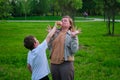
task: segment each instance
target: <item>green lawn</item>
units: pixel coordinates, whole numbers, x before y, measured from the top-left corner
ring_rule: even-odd
[[[103,22],[77,22],[76,25],[82,29],[82,33],[78,36],[79,38],[80,49],[75,55],[74,67],[75,69],[75,80],[119,80],[120,74],[120,36],[104,36],[104,35],[106,32],[106,24]],[[47,34],[46,28],[48,24],[53,25],[53,23],[51,22],[47,23],[41,22],[43,23],[37,22],[32,22],[34,23],[26,22],[0,22],[0,80],[30,80],[30,78],[31,76],[26,67],[26,62],[27,54],[28,50],[23,47],[23,40],[25,36],[29,35],[33,35],[37,37],[40,42],[42,42],[46,36]],[[115,34],[120,34],[120,23],[115,23]],[[49,56],[49,51],[46,52],[48,52],[47,56]],[[49,75],[50,77],[51,79],[51,75]]]

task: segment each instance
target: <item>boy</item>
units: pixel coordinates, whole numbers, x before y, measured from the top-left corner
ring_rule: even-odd
[[[46,50],[48,46],[47,47],[47,43],[51,40],[50,39],[53,35],[56,30],[56,23],[52,30],[51,29],[45,40],[40,44],[39,45],[39,41],[33,36],[28,36],[24,38],[24,47],[30,50],[28,53],[27,62],[27,66],[32,75],[32,80],[49,80],[48,75],[50,72],[47,59],[46,54]]]

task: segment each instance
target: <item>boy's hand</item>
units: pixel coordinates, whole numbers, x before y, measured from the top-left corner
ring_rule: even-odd
[[[49,24],[47,32],[48,31],[49,32],[46,38],[47,44],[50,40],[50,39],[54,34],[56,30],[57,24],[56,26],[56,21],[55,24],[53,28],[51,28]]]
[[[62,25],[62,22],[60,21],[56,21],[54,25],[54,27],[56,27],[57,29],[57,27]],[[53,27],[52,27],[49,25],[48,24],[47,31],[50,32],[51,31]]]
[[[49,25],[48,24],[47,31],[50,32],[55,26],[57,29],[57,22],[55,22],[54,27],[52,27]]]
[[[47,31],[50,32],[51,31],[53,27],[52,27],[49,25],[48,24]]]

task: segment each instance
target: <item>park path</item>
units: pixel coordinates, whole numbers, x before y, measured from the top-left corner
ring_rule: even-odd
[[[1,23],[3,21],[8,22],[55,22],[57,20],[0,20]],[[86,20],[75,20],[75,22],[91,22],[100,21],[104,21],[104,19],[98,18],[86,18]],[[115,20],[115,22],[120,22],[120,20]],[[76,18],[80,18],[82,17],[78,17]]]

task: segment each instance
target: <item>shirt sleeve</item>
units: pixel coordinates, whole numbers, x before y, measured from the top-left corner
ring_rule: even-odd
[[[27,64],[30,64],[30,57],[28,52],[27,60]]]
[[[48,48],[47,41],[45,39],[39,46],[39,48],[43,49],[47,49]]]

